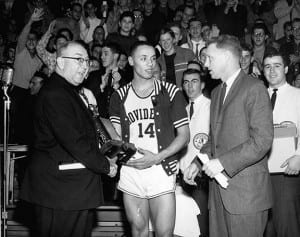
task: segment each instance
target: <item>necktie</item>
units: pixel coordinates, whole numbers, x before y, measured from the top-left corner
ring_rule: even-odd
[[[275,101],[276,103],[277,91],[279,89],[273,89],[273,92],[271,98],[271,102],[272,108],[274,111]]]
[[[199,43],[197,43],[196,46],[196,50],[195,54],[197,61],[199,58]]]
[[[222,85],[220,98],[219,109],[219,115],[221,111],[221,110],[224,100],[226,92],[226,87],[227,87],[226,83],[223,83]]]
[[[191,102],[190,107],[190,120],[194,112],[194,106],[193,108],[194,102]]]

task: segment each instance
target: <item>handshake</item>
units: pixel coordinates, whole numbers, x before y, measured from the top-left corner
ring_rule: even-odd
[[[109,141],[102,145],[100,149],[101,152],[107,157],[111,159],[117,157],[117,164],[119,165],[126,164],[129,159],[135,154],[137,150],[134,144],[117,140],[109,140]]]

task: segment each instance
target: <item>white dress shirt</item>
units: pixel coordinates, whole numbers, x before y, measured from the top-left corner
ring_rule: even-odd
[[[193,139],[195,135],[199,133],[203,133],[207,135],[208,137],[209,133],[210,113],[210,105],[211,101],[203,95],[200,95],[199,97],[194,100],[194,112],[190,120],[189,126],[190,130],[190,141],[188,145],[186,153],[184,154],[180,160],[180,168],[182,172],[188,167],[195,157],[195,156],[199,154],[199,150],[196,149],[193,144]],[[190,117],[189,113],[190,109],[190,103],[189,103],[186,108],[188,115],[188,117]]]
[[[286,121],[290,121],[296,124],[298,137],[298,144],[296,152],[297,155],[300,155],[300,140],[299,136],[300,122],[300,89],[296,88],[292,86],[287,83],[286,83],[277,89],[277,95],[273,112],[273,123],[275,124],[279,124],[282,122]],[[268,88],[268,91],[271,98],[273,92],[273,88]]]
[[[239,69],[229,77],[225,83],[226,83],[227,89],[226,87],[226,92],[225,94],[223,104],[225,100],[234,82],[237,78],[237,77],[239,74],[241,70],[242,69]]]
[[[193,46],[192,50],[195,55],[195,56],[199,57],[200,55],[200,52],[202,48],[206,46],[206,44],[201,38],[201,40],[197,42],[193,40],[191,40],[192,44],[192,48]],[[179,47],[185,48],[189,48],[189,47],[188,43],[185,43],[183,44]],[[197,45],[198,43],[198,53],[199,55],[196,55]]]

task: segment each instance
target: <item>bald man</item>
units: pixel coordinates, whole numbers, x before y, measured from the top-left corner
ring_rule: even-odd
[[[36,236],[43,237],[78,237],[91,236],[93,209],[99,206],[103,201],[100,174],[103,173],[111,176],[115,175],[114,166],[100,153],[96,133],[90,112],[79,94],[80,85],[87,75],[89,67],[89,60],[87,52],[84,47],[77,43],[69,42],[66,46],[62,47],[57,56],[57,63],[55,71],[49,80],[40,91],[34,113],[35,118],[34,125],[35,141],[31,161],[24,179],[21,192],[21,198],[33,204],[35,217],[34,229]]]

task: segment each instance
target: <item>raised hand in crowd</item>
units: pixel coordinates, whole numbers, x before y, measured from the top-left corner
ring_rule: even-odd
[[[42,8],[35,8],[35,9],[32,14],[30,18],[30,21],[33,22],[39,21],[43,19],[44,11]]]

